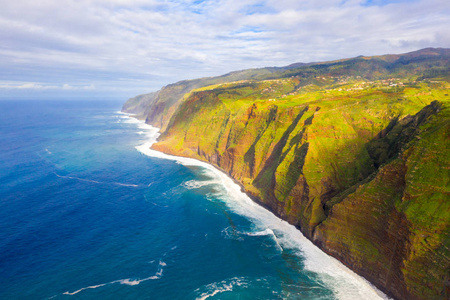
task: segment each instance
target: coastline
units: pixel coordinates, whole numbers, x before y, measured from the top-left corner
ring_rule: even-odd
[[[174,155],[153,149],[152,145],[156,143],[159,136],[159,128],[154,127],[137,118],[134,118],[132,114],[123,113],[131,119],[134,119],[139,128],[149,130],[149,141],[141,145],[134,147],[140,152],[148,156],[175,161],[180,164],[187,166],[195,166],[200,167],[210,172],[216,177],[220,179],[220,183],[234,199],[240,206],[236,211],[236,207],[231,207],[229,202],[227,205],[236,212],[249,218],[256,222],[261,222],[265,228],[263,231],[271,231],[275,239],[281,238],[274,234],[274,229],[277,233],[282,228],[283,233],[287,233],[287,241],[282,241],[282,244],[287,242],[289,246],[293,246],[299,250],[305,258],[305,269],[317,273],[323,281],[330,285],[338,299],[391,299],[377,287],[363,277],[357,274],[344,264],[332,256],[326,253],[311,241],[305,237],[299,229],[278,216],[262,203],[247,193],[245,193],[245,188],[240,182],[230,176],[222,169],[207,162],[185,156]],[[258,214],[264,215],[264,220],[260,219],[261,215],[255,216],[253,210],[256,210]],[[348,282],[352,282],[350,288],[344,288]],[[356,286],[358,295],[352,294]],[[327,277],[331,276],[333,280]],[[248,211],[244,211],[247,207]]]

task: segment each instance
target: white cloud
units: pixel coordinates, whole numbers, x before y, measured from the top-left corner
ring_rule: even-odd
[[[0,18],[0,80],[11,80],[46,83],[22,88],[47,89],[59,87],[65,91],[77,86],[89,86],[93,82],[101,82],[101,86],[114,86],[117,90],[118,77],[129,76],[140,80],[141,87],[156,87],[181,79],[220,74],[243,68],[286,65],[291,63],[327,60],[360,55],[370,55],[407,52],[424,47],[450,47],[448,31],[450,27],[450,2],[442,0],[395,1],[379,1],[378,5],[368,5],[362,0],[325,0],[321,1],[305,0],[242,0],[196,1],[130,0],[45,0],[39,1],[20,0],[16,1],[3,1]],[[62,80],[73,83],[64,87]],[[38,78],[40,71],[44,78]]]
[[[82,86],[74,86],[69,84],[57,85],[49,85],[44,83],[34,82],[26,82],[4,81],[0,81],[0,89],[13,90],[70,90],[94,90],[97,88],[93,84]]]

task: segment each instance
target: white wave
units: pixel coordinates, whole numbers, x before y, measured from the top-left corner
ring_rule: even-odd
[[[46,148],[45,151],[49,154],[51,155],[53,153],[47,149],[49,148]]]
[[[74,295],[88,289],[94,289],[108,285],[114,284],[118,283],[126,285],[133,286],[137,285],[145,281],[152,280],[156,280],[161,278],[163,273],[163,267],[167,265],[167,264],[160,260],[158,270],[155,274],[155,275],[145,278],[141,279],[133,279],[129,278],[125,279],[121,279],[102,284],[94,285],[82,288],[73,292],[71,292],[67,291],[62,294],[64,295]],[[51,297],[54,298],[55,296]]]
[[[137,127],[142,130],[138,131],[137,133],[141,135],[146,135],[152,137],[156,134],[158,133],[159,129],[147,124],[144,122],[133,117],[133,114],[125,113],[121,113],[121,116],[118,117],[123,121],[119,121],[118,123],[122,123],[120,122],[132,124],[137,124]]]
[[[123,183],[114,182],[110,184],[113,184],[127,187],[139,187],[139,185],[133,184],[127,184]]]
[[[125,280],[121,280],[120,283],[121,284],[129,285],[132,286],[137,285],[142,281],[140,280],[135,280],[127,279],[123,279]]]
[[[109,184],[122,186],[129,187],[139,187],[139,185],[133,184],[122,183],[116,182],[104,182],[93,180],[82,178],[77,177],[60,175],[56,173],[54,173],[57,177],[61,178],[70,179],[87,182],[98,184]]]
[[[140,121],[134,118],[128,117],[123,117],[123,123],[138,124],[140,123]]]
[[[234,277],[236,278],[227,279],[222,281],[209,284],[203,287],[196,290],[194,292],[198,293],[202,290],[207,290],[198,297],[195,299],[199,300],[204,300],[217,294],[232,291],[234,287],[238,286],[247,287],[248,285],[245,278],[240,278]]]
[[[56,173],[54,173],[57,177],[61,178],[72,179],[82,181],[89,182],[93,183],[102,184],[103,182],[81,178],[69,176],[66,176],[60,175]]]
[[[162,267],[167,266],[167,264],[165,262],[161,261],[160,261],[159,265]],[[176,246],[175,246],[170,249],[172,250],[176,249]]]
[[[271,236],[275,242],[276,245],[279,251],[283,252],[283,247],[281,246],[277,236],[272,229],[268,228],[265,229],[265,230],[254,232],[250,232],[246,233],[246,235],[251,236]]]
[[[228,226],[221,231],[222,236],[227,239],[239,240],[242,241],[243,239],[241,235],[242,235],[242,233],[236,230],[236,228],[232,226]]]
[[[109,283],[108,283],[96,285],[85,287],[73,292],[67,292],[69,291],[62,293],[65,295],[74,295],[84,290],[90,289],[94,289],[100,287],[110,284],[115,283],[113,282]]]
[[[128,285],[132,286],[137,285],[145,281],[152,280],[160,279],[162,275],[162,268],[161,270],[156,273],[156,274],[147,278],[141,279],[134,279],[134,280],[129,278],[127,279],[123,279],[116,282],[119,282],[121,284]]]
[[[124,123],[138,124],[142,122],[132,116],[134,116],[134,115],[130,113],[127,113],[119,111],[115,113],[118,115],[116,117],[120,119]]]
[[[262,236],[271,235],[275,236],[274,231],[268,228],[262,231],[254,232],[250,232],[246,233],[247,235],[252,236]]]
[[[300,255],[305,258],[304,264],[306,269],[318,274],[323,282],[333,290],[337,298],[341,300],[368,299],[366,300],[379,299],[390,299],[366,280],[349,269],[336,259],[326,254],[317,247],[302,234],[297,228],[285,221],[277,217],[272,213],[261,206],[252,201],[230,177],[221,171],[209,164],[195,159],[173,156],[150,149],[151,145],[155,142],[160,135],[153,127],[148,142],[136,147],[137,150],[146,155],[158,158],[172,160],[178,163],[188,166],[198,166],[203,168],[207,172],[209,177],[215,178],[222,187],[223,192],[220,196],[227,205],[236,213],[246,217],[252,221],[263,232],[268,229],[282,233],[282,235],[275,238],[281,249],[285,249],[298,250]]]
[[[202,187],[205,186],[213,184],[217,184],[217,182],[215,181],[202,181],[194,180],[190,180],[185,182],[181,185],[188,189],[197,189]]]
[[[152,133],[155,131],[157,132],[159,130],[154,127],[150,125],[146,124],[142,122],[139,122],[138,127],[138,128],[148,130]]]
[[[204,293],[199,297],[196,299],[202,300],[206,299],[210,297],[212,297],[219,293],[222,293],[228,291],[232,291],[232,286],[230,285],[225,285],[219,288],[213,288],[213,291],[211,292]]]

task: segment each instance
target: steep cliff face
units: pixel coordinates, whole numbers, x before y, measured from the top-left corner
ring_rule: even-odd
[[[394,127],[384,139],[401,139],[392,143],[392,147],[400,146],[399,155],[392,154],[392,159],[381,166],[365,184],[361,184],[332,207],[328,216],[315,230],[313,240],[326,251],[353,267],[371,281],[379,283],[394,295],[403,299],[448,299],[449,251],[450,242],[449,221],[450,206],[449,195],[449,155],[450,113],[448,104],[443,107],[434,101],[414,117],[405,118],[401,129]],[[387,147],[380,147],[381,151],[387,151]]]
[[[450,100],[448,95],[449,73],[445,66],[448,56],[441,60],[434,58],[429,68],[419,67],[413,68],[421,56],[411,54],[404,68],[395,65],[402,57],[386,57],[375,64],[395,70],[396,78],[374,80],[355,75],[336,76],[330,72],[312,76],[301,75],[265,80],[248,80],[211,86],[191,91],[177,104],[155,149],[177,155],[192,157],[209,162],[221,168],[242,184],[249,195],[275,213],[298,227],[304,234],[325,251],[336,257],[390,295],[400,299],[444,299],[449,297],[450,243],[450,170]],[[338,61],[323,67],[328,71],[342,66]],[[284,74],[291,74],[297,69],[286,69]],[[346,59],[342,68],[350,68]],[[303,66],[311,71],[315,66]]]

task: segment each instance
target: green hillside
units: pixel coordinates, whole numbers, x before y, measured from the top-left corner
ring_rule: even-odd
[[[390,295],[398,299],[448,299],[450,295],[449,277],[450,267],[450,119],[450,49],[424,49],[413,53],[372,57],[361,57],[330,62],[242,71],[219,77],[180,82],[166,87],[152,95],[129,100],[124,106],[125,111],[136,113],[150,124],[163,128],[163,133],[154,148],[164,152],[207,161],[223,169],[232,177],[241,182],[251,197],[298,228],[324,251],[337,258]]]

